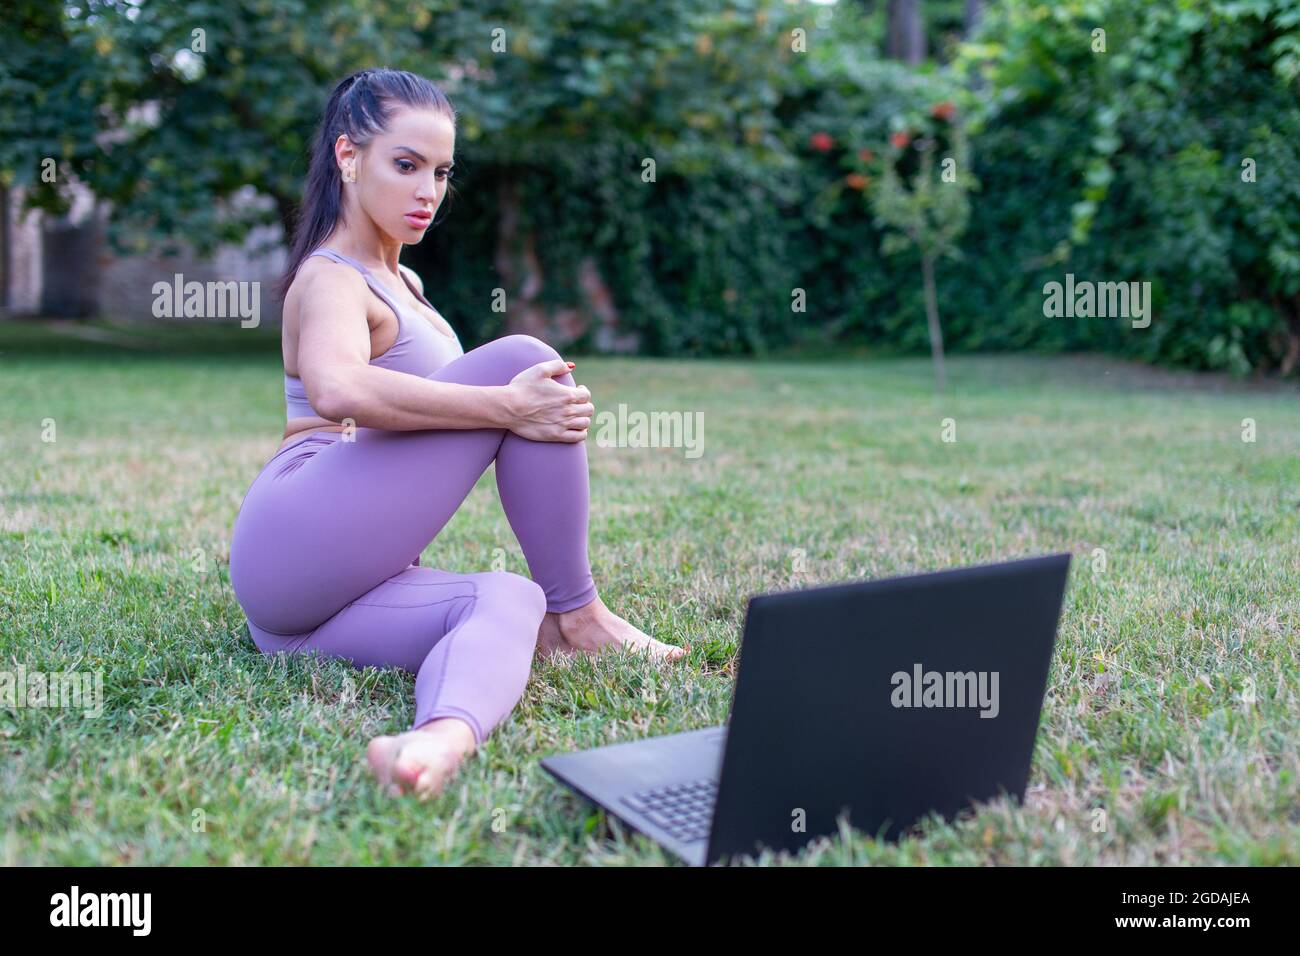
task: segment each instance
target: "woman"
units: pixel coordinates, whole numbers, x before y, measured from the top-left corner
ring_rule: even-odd
[[[283,444],[248,488],[235,523],[230,552],[230,581],[262,652],[313,652],[351,660],[358,667],[396,665],[416,673],[417,713],[410,731],[369,741],[367,761],[388,792],[437,793],[458,765],[512,709],[525,688],[534,652],[597,652],[611,644],[674,660],[686,652],[651,638],[607,609],[596,592],[587,558],[588,478],[585,439],[595,406],[554,349],[530,335],[505,335],[465,354],[454,331],[425,298],[418,277],[397,263],[403,244],[421,241],[444,197],[453,164],[456,112],[436,85],[406,71],[363,70],[340,82],[329,100],[312,153],[301,218],[284,277],[283,349],[287,419]],[[503,572],[460,574],[418,565],[418,559],[493,460],[502,504],[534,579]]]

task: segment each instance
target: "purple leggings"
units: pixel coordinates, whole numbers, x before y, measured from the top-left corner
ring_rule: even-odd
[[[478,744],[512,709],[525,688],[543,615],[582,607],[597,596],[588,560],[588,470],[585,443],[530,441],[504,428],[393,430],[357,427],[351,441],[341,432],[317,432],[274,454],[249,487],[236,518],[230,549],[230,580],[256,646],[263,652],[313,652],[351,660],[355,666],[398,666],[416,674],[416,726],[450,715],[469,723]],[[494,458],[496,482],[505,513],[520,544],[533,579],[507,572],[458,574],[412,563],[443,528]],[[467,352],[430,375],[430,379],[474,385],[505,385],[524,368],[559,357],[554,348],[529,335],[508,335]],[[568,372],[554,380],[574,386]]]

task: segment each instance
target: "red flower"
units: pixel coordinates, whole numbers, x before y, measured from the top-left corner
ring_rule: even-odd
[[[874,152],[868,148],[864,148],[859,151],[858,156],[861,161],[866,162],[871,162],[874,158]]]
[[[931,110],[931,115],[935,118],[948,122],[952,120],[956,112],[956,107],[951,101],[943,101],[933,106]]]
[[[833,138],[828,134],[824,132],[816,132],[810,138],[810,144],[814,149],[824,152],[831,150],[834,144]]]
[[[846,185],[850,188],[861,191],[865,189],[870,182],[870,178],[861,174],[855,173],[850,173],[845,178]]]
[[[901,149],[906,148],[910,141],[910,137],[909,133],[900,131],[892,134],[890,138],[891,144],[896,148]]]

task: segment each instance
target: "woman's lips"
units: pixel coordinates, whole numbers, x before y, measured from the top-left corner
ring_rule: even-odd
[[[432,217],[424,214],[406,214],[404,217],[409,224],[418,229],[423,229],[427,227],[431,221]]]

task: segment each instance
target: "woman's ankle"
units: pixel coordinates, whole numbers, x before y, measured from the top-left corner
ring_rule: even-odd
[[[547,612],[565,624],[572,624],[588,620],[594,620],[607,610],[598,595],[589,602],[579,607],[559,612]]]
[[[458,717],[447,716],[434,718],[414,728],[412,732],[429,734],[452,743],[465,754],[472,752],[478,747],[474,731],[468,722]]]

